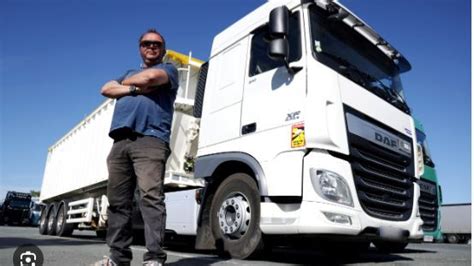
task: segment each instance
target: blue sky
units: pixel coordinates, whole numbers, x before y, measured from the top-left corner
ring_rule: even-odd
[[[2,36],[0,43],[0,200],[8,189],[24,190],[40,189],[48,148],[105,100],[99,93],[101,84],[140,64],[137,46],[137,37],[148,28],[155,27],[164,34],[169,48],[184,53],[191,50],[194,56],[204,60],[208,58],[213,36],[264,2],[247,0],[205,1],[115,1],[5,0],[0,3],[0,24]],[[369,24],[404,55],[412,64],[412,71],[405,74],[403,78],[406,96],[415,116],[423,122],[443,191],[445,203],[471,202],[471,35],[471,8],[469,0],[382,0],[372,1],[340,0]]]

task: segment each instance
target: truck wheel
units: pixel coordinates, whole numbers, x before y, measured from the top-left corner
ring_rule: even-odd
[[[260,252],[263,248],[263,243],[262,234],[259,227],[260,217],[260,196],[256,183],[249,175],[242,173],[238,173],[230,176],[223,181],[218,188],[213,198],[210,210],[210,224],[214,238],[216,239],[216,246],[221,255],[228,256],[239,259],[245,259]]]
[[[405,249],[408,244],[408,242],[398,242],[380,241],[375,241],[374,244],[379,251],[386,253],[396,253],[401,252]]]
[[[61,202],[60,206],[56,215],[56,226],[55,230],[57,235],[60,236],[71,236],[74,229],[74,225],[69,223],[70,224],[66,223],[67,217],[67,203],[63,201],[64,202]]]
[[[459,243],[460,237],[459,239],[458,235],[454,234],[449,234],[448,236],[447,234],[447,239],[448,243],[455,244],[455,243]]]
[[[43,235],[47,234],[47,219],[49,208],[49,204],[42,209],[40,216],[39,227],[39,232],[42,236]]]
[[[56,233],[56,214],[57,210],[56,203],[52,203],[49,209],[47,217],[47,234],[50,235],[55,235]]]

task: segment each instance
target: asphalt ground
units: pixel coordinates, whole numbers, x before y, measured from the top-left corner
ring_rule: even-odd
[[[393,254],[383,254],[379,252],[372,246],[365,252],[356,256],[346,256],[344,250],[337,251],[329,254],[316,250],[288,248],[279,247],[273,249],[256,260],[247,260],[223,259],[212,253],[197,251],[190,247],[189,243],[177,241],[166,248],[168,255],[167,265],[447,265],[451,266],[458,265],[471,265],[471,245],[465,244],[437,244],[429,243],[409,244],[404,252]],[[108,251],[105,241],[97,238],[94,232],[76,230],[71,237],[44,236],[39,234],[37,228],[27,227],[0,226],[0,266],[13,265],[13,255],[19,246],[31,243],[40,249],[44,257],[44,265],[89,265],[102,258]],[[132,265],[141,265],[142,257],[146,250],[143,243],[135,243],[132,247],[134,258]]]

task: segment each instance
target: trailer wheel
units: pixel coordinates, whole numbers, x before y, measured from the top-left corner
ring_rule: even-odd
[[[262,251],[263,245],[262,233],[259,227],[260,217],[260,196],[256,183],[249,175],[242,173],[238,173],[230,176],[223,181],[218,188],[212,201],[210,212],[211,219],[210,223],[213,235],[216,240],[216,246],[221,255],[228,256],[239,259],[245,259]]]
[[[50,205],[47,205],[41,210],[39,226],[39,232],[42,236],[43,235],[47,234],[47,218]]]
[[[448,242],[448,243],[455,244],[455,243],[459,243],[460,239],[458,235],[454,234],[448,234],[446,238]]]
[[[56,203],[52,203],[49,209],[47,217],[47,234],[50,235],[55,235],[56,233],[56,213],[57,207]]]
[[[408,244],[408,242],[398,242],[380,241],[375,241],[374,244],[379,251],[386,253],[396,253],[401,252],[405,249]]]
[[[66,223],[67,217],[67,203],[63,201],[63,202],[60,203],[60,206],[56,215],[56,225],[55,231],[58,236],[71,236],[74,229],[74,225],[69,223],[70,224]]]

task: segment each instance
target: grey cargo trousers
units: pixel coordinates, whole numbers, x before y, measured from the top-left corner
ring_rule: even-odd
[[[143,260],[157,260],[164,263],[167,255],[163,250],[163,244],[166,221],[166,211],[164,191],[164,176],[166,162],[170,154],[169,144],[157,138],[131,134],[115,140],[107,160],[109,176],[107,190],[107,196],[109,201],[108,216],[108,230],[106,240],[110,250],[110,256],[112,260],[120,265],[129,265],[132,258],[132,252],[130,248],[133,239],[132,224],[132,203],[136,186],[138,186],[140,198],[138,203],[143,219],[147,252],[144,255]]]

